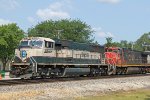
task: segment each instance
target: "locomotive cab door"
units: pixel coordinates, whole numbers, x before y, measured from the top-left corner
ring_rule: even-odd
[[[45,39],[44,44],[43,54],[44,56],[55,57],[56,56],[55,52],[54,48],[55,50],[55,43],[52,41],[46,41]]]

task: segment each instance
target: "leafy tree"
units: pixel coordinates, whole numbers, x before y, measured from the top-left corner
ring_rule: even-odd
[[[2,61],[3,65],[3,70],[5,70],[6,65],[9,60],[11,60],[11,59],[14,55],[15,48],[18,46],[19,42],[23,37],[24,32],[14,23],[6,25],[1,25],[0,28],[0,60]]]
[[[125,48],[133,48],[133,42],[129,42],[126,40],[122,40],[119,42],[114,42],[112,41],[112,37],[107,37],[106,39],[107,43],[104,45],[107,47],[111,47],[111,46]]]
[[[35,26],[36,27],[29,28],[28,33],[29,36],[35,36],[44,37],[53,38],[51,39],[57,38],[71,40],[78,42],[82,42],[91,43],[94,41],[92,34],[93,32],[91,27],[84,22],[83,22],[79,20],[63,19],[65,20],[52,21],[54,20],[48,20],[40,23]]]
[[[105,46],[107,47],[109,47],[113,46],[112,37],[106,37],[107,44],[106,42]]]
[[[136,50],[140,50],[141,51],[146,50],[150,50],[150,31],[149,33],[145,33],[136,41],[134,46]]]
[[[134,42],[128,42],[128,48],[131,48],[132,50],[135,49],[134,46]]]
[[[112,43],[114,47],[121,47],[121,43],[119,42],[114,42]]]
[[[107,37],[106,40],[107,41],[106,46],[114,46],[124,48],[129,48],[140,51],[144,51],[145,50],[150,51],[150,32],[148,33],[144,33],[139,39],[138,38],[136,42],[129,42],[126,40],[122,40],[119,42],[112,42],[112,38],[111,37]]]
[[[122,40],[120,41],[121,47],[127,48],[128,46],[128,42],[126,40]]]
[[[132,48],[133,50],[133,42],[129,42],[126,40],[121,40],[120,43],[120,47],[123,48]]]

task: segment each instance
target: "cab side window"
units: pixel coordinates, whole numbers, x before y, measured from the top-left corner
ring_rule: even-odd
[[[53,48],[54,47],[54,43],[53,42],[45,41],[45,47],[48,48]]]

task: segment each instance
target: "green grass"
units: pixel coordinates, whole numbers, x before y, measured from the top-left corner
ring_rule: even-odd
[[[100,96],[92,96],[79,98],[75,99],[77,100],[150,100],[150,89],[148,90],[144,90],[130,91],[122,93],[116,93]]]

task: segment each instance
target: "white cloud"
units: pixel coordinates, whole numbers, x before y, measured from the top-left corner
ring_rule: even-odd
[[[19,2],[18,4],[17,0],[0,0],[0,7],[1,9],[10,10],[14,9],[19,6]]]
[[[116,36],[110,32],[106,32],[102,31],[102,28],[100,27],[96,28],[93,28],[93,29],[95,32],[95,37],[99,38],[97,37],[102,38],[110,37],[114,38]]]
[[[104,3],[115,4],[119,3],[121,0],[96,0],[102,3]]]
[[[0,19],[0,25],[6,25],[4,24],[14,23],[8,20]]]
[[[66,11],[67,7],[70,7],[66,5],[68,4],[65,4],[65,2],[56,2],[52,4],[50,4],[47,8],[43,9],[40,9],[36,12],[37,16],[43,20],[54,19],[59,19],[70,18],[70,16],[68,12]]]
[[[27,17],[27,19],[30,23],[34,23],[35,21],[36,20],[32,17]]]
[[[114,37],[116,36],[114,34],[110,32],[106,32],[106,36],[109,37],[115,38]]]
[[[101,38],[112,37],[114,38],[115,37],[111,32],[107,32],[99,31],[101,32],[97,32],[96,35],[97,36]]]

